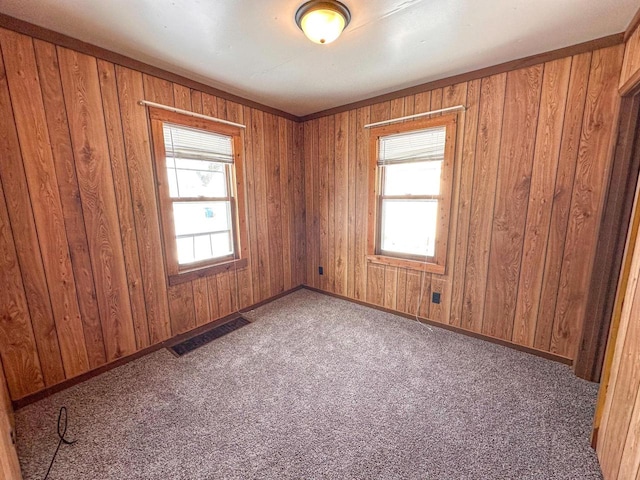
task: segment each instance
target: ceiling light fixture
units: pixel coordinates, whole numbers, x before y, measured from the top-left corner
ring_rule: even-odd
[[[327,44],[332,42],[337,39],[349,23],[351,18],[351,14],[346,6],[337,0],[322,1],[316,0],[311,0],[302,5],[297,11],[295,17],[296,22],[299,27],[310,40],[319,44]]]

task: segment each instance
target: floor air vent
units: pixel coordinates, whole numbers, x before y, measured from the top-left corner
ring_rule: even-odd
[[[206,344],[231,332],[251,323],[247,320],[241,317],[239,317],[215,328],[207,331],[201,334],[184,341],[169,348],[171,352],[178,356],[184,355]]]

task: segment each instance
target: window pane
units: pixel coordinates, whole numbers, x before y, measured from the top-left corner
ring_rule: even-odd
[[[186,159],[175,159],[167,157],[167,173],[169,181],[170,196],[174,198],[183,197],[198,197],[202,196],[211,197],[227,197],[227,186],[225,165],[221,163],[206,161]]]
[[[218,202],[177,202],[173,203],[174,220],[178,253],[178,263],[181,264],[225,256],[233,254],[231,210],[231,205],[229,201],[222,201]]]
[[[194,262],[216,258],[225,257],[233,254],[233,244],[230,231],[211,234],[202,234],[185,236],[177,239],[178,259],[178,264],[186,264]]]
[[[230,231],[215,234],[211,234],[210,238],[212,249],[212,253],[214,257],[218,257],[227,256],[233,254],[233,245],[231,233]]]
[[[435,244],[438,213],[438,200],[382,200],[381,245],[382,250],[412,255],[425,256],[435,256]]]
[[[177,238],[176,243],[177,244],[178,262],[180,264],[190,263],[195,261],[195,248],[193,240],[193,237],[189,236],[187,237]]]
[[[218,202],[174,202],[173,207],[174,214],[175,232],[177,236],[192,234],[227,230],[231,229],[230,201],[220,201]]]
[[[442,161],[427,161],[423,162],[390,165],[379,167],[384,169],[384,176],[383,195],[438,195],[440,192],[440,180],[442,165]]]

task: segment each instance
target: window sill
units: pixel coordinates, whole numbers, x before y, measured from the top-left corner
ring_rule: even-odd
[[[248,263],[247,259],[243,258],[224,262],[208,266],[195,268],[191,270],[184,271],[177,274],[173,274],[168,277],[170,287],[171,286],[181,284],[201,278],[214,275],[235,269],[242,269],[247,267]]]
[[[442,275],[444,275],[446,270],[445,266],[427,262],[427,263],[416,260],[412,260],[380,255],[367,255],[367,261],[371,263],[379,264],[410,269],[420,271]]]

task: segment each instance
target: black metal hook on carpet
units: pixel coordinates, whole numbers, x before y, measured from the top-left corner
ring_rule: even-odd
[[[62,444],[69,445],[75,444],[78,440],[70,441],[65,438],[67,430],[68,424],[68,416],[66,407],[62,406],[59,411],[58,419],[57,424],[57,432],[59,439],[58,444],[53,456],[46,474],[43,480],[47,480],[56,458],[59,450]]]

